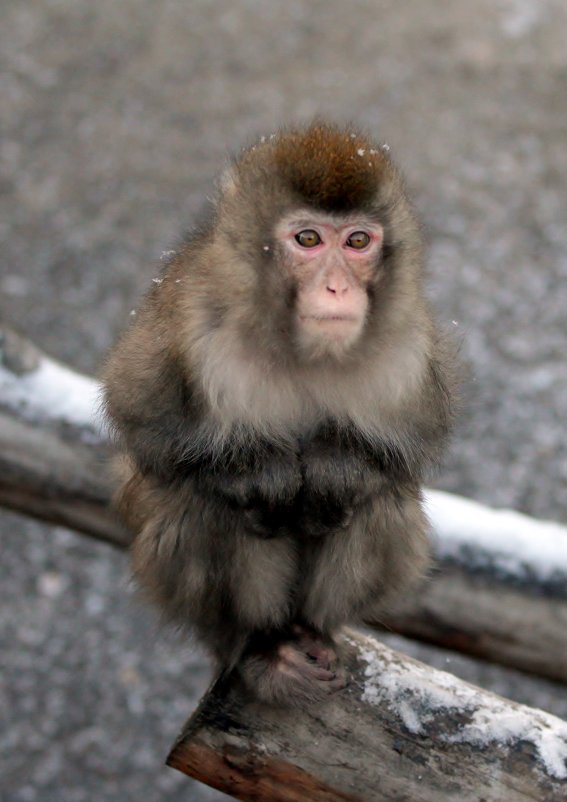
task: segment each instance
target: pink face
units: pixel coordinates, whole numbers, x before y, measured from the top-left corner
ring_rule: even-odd
[[[306,354],[315,357],[331,353],[338,357],[358,340],[363,330],[368,308],[367,285],[376,272],[383,240],[383,229],[379,224],[360,216],[353,217],[300,212],[283,220],[276,230],[276,236],[286,255],[285,264],[292,274],[298,290],[295,321],[298,344]]]

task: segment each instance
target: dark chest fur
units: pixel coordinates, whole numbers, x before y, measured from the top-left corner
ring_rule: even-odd
[[[223,452],[204,456],[190,463],[189,470],[198,492],[222,502],[246,519],[246,528],[250,533],[263,537],[322,535],[348,526],[355,510],[381,489],[394,489],[399,482],[407,482],[410,478],[401,454],[393,447],[382,444],[370,444],[354,431],[328,421],[316,430],[299,438],[294,445],[285,447],[257,440],[228,445]]]

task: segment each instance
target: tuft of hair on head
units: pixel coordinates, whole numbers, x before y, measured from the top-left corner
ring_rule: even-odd
[[[323,211],[342,212],[371,208],[385,170],[392,169],[390,161],[385,151],[375,144],[365,135],[349,126],[341,127],[327,122],[315,121],[306,127],[284,130],[247,150],[240,160],[242,168],[268,159],[274,166],[278,179],[304,203]]]

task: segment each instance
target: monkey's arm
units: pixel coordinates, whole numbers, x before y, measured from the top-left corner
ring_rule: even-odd
[[[223,500],[232,508],[243,514],[247,532],[263,537],[273,537],[287,533],[287,527],[302,480],[298,453],[291,447],[276,446],[255,436],[248,443],[242,442],[229,443],[225,451],[214,455],[214,460],[203,459],[195,473],[197,488],[206,495],[212,495]]]
[[[165,481],[176,476],[190,448],[192,434],[198,424],[198,412],[191,403],[189,386],[174,354],[160,338],[151,334],[148,323],[144,320],[144,324],[131,326],[119,342],[107,361],[103,375],[105,408],[122,448],[131,456],[139,470],[144,474],[150,474]]]
[[[193,387],[189,368],[182,363],[170,339],[171,328],[162,326],[156,298],[150,297],[108,359],[103,376],[106,410],[118,434],[122,447],[132,458],[142,474],[149,474],[166,483],[191,481],[202,496],[226,505],[243,514],[250,531],[267,537],[277,533],[281,510],[290,504],[302,483],[297,453],[292,448],[273,445],[252,433],[229,436],[222,446],[212,446],[206,432],[215,427],[207,424],[207,411],[198,391]]]
[[[304,485],[301,514],[304,532],[312,535],[325,534],[328,530],[348,526],[355,510],[365,503],[383,487],[399,481],[407,473],[402,456],[396,449],[384,443],[368,443],[355,431],[327,422],[302,444],[301,457]]]

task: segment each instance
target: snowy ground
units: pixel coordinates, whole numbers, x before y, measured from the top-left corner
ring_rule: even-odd
[[[2,116],[0,222],[4,253],[0,275],[1,315],[58,358],[91,373],[153,275],[161,253],[194,218],[228,149],[259,133],[269,133],[279,122],[320,112],[363,122],[387,142],[404,168],[428,233],[431,294],[444,321],[458,332],[471,370],[460,428],[437,485],[487,503],[511,507],[538,517],[567,522],[567,370],[564,363],[567,340],[567,114],[567,8],[563,0],[425,1],[409,4],[383,0],[212,3],[138,0],[50,0],[45,3],[4,0],[2,28]],[[7,802],[42,802],[200,800],[219,798],[160,765],[172,740],[208,680],[206,663],[186,646],[157,633],[154,618],[131,597],[125,555],[81,537],[3,513],[0,626],[1,672],[0,797]],[[567,717],[565,688],[459,657],[402,643],[401,647],[488,688]]]

